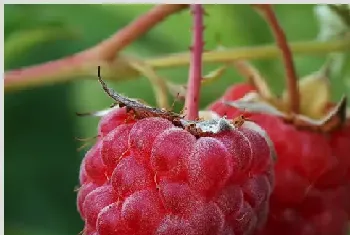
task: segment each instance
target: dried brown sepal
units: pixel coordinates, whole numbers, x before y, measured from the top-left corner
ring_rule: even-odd
[[[148,105],[144,104],[137,100],[131,99],[128,98],[119,94],[112,89],[108,87],[106,83],[104,82],[100,76],[98,77],[99,81],[101,84],[103,89],[108,95],[110,97],[116,101],[118,103],[119,107],[126,107],[128,111],[129,110],[133,110],[134,111],[137,118],[142,118],[156,116],[164,118],[169,120],[172,121],[177,118],[181,118],[182,116],[178,114],[168,111],[164,109],[152,107]]]
[[[240,99],[235,101],[223,101],[224,104],[234,107],[247,112],[268,114],[282,118],[285,122],[290,123],[300,129],[305,129],[311,131],[326,133],[331,132],[339,128],[346,122],[347,118],[347,105],[346,107],[347,100],[345,96],[343,96],[337,105],[333,108],[325,115],[322,116],[322,118],[318,119],[311,118],[307,116],[299,114],[288,114],[283,112],[279,110],[275,107],[262,99],[257,93],[252,92]]]
[[[344,95],[336,106],[332,109],[331,109],[327,115],[325,115],[322,119],[316,120],[303,115],[297,115],[293,117],[291,119],[294,125],[301,129],[305,129],[314,131],[319,132],[326,133],[331,132],[338,129],[343,126],[346,122],[347,110],[347,99]]]
[[[135,100],[130,99],[119,94],[112,89],[108,87],[106,83],[99,76],[99,81],[101,84],[104,91],[106,92],[108,96],[115,100],[119,105],[119,107],[126,107],[128,111],[133,111],[134,115],[136,119],[141,119],[151,117],[160,117],[168,120],[172,122],[176,126],[180,127],[188,131],[192,134],[198,138],[202,136],[206,136],[212,133],[206,133],[196,126],[196,121],[190,122],[184,120],[184,116],[164,109],[152,107]]]
[[[254,92],[250,92],[240,99],[233,101],[229,101],[223,100],[222,102],[225,104],[247,112],[258,113],[263,113],[285,118],[286,116],[287,115],[263,99],[262,98],[258,93]]]
[[[241,127],[245,122],[245,121],[249,120],[243,115],[239,115],[239,116],[235,118],[232,120],[232,124],[237,128]]]
[[[100,76],[100,73],[98,73],[98,79],[103,89],[107,94],[110,97],[117,103],[119,107],[126,107],[127,111],[132,111],[136,119],[141,119],[149,117],[158,117],[166,119],[172,122],[176,126],[184,129],[188,131],[193,135],[198,138],[204,136],[209,136],[213,134],[218,133],[225,130],[235,128],[231,121],[224,118],[217,117],[206,121],[203,117],[199,118],[201,120],[195,120],[193,121],[184,119],[184,115],[181,115],[167,110],[162,108],[158,108],[152,107],[146,104],[141,103],[140,101],[128,98],[119,94],[112,89],[107,86]],[[100,70],[100,66],[98,70]]]

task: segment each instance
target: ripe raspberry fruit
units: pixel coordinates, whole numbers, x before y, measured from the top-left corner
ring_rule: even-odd
[[[106,235],[162,235],[250,235],[265,224],[269,207],[269,201],[274,181],[273,163],[275,153],[272,142],[264,131],[257,124],[241,119],[233,121],[218,117],[206,119],[199,119],[198,101],[201,82],[201,55],[203,48],[203,10],[200,4],[193,4],[192,8],[194,31],[192,50],[193,54],[192,58],[185,106],[186,112],[185,116],[162,109],[152,107],[135,100],[128,99],[115,92],[107,86],[99,75],[99,80],[103,89],[122,109],[113,108],[100,122],[98,140],[82,161],[79,179],[81,187],[78,193],[77,202],[78,211],[85,222],[83,234]]]
[[[78,211],[85,222],[85,233],[102,235],[127,234],[138,234],[142,235],[161,234],[218,235],[231,234],[240,235],[251,234],[265,223],[268,212],[269,199],[273,185],[273,157],[274,151],[268,138],[261,128],[251,122],[244,122],[242,126],[236,127],[226,119],[215,119],[208,121],[189,122],[175,117],[170,113],[166,113],[166,117],[159,117],[157,113],[149,113],[142,118],[135,109],[128,112],[124,109],[124,123],[119,117],[121,110],[115,108],[107,117],[103,117],[99,126],[100,136],[94,146],[87,153],[81,164],[80,177],[81,186],[77,198]]]
[[[223,97],[211,104],[208,109],[215,112],[221,116],[225,115],[230,118],[243,114],[264,128],[274,144],[278,158],[274,167],[276,179],[275,187],[270,199],[270,211],[267,224],[258,234],[264,234],[268,235],[279,234],[303,235],[320,234],[328,235],[333,234],[347,234],[350,215],[349,205],[350,191],[350,162],[349,158],[350,148],[350,124],[344,124],[340,129],[329,132],[316,132],[309,130],[301,130],[298,126],[285,122],[281,116],[248,109],[254,105],[261,105],[258,100],[254,100],[240,111],[237,107],[249,97],[249,92],[258,92],[253,89],[243,89],[251,85],[239,84],[228,88]],[[263,100],[273,108],[279,101]],[[320,106],[325,110],[329,111],[330,103]],[[276,107],[283,112],[283,106]],[[301,81],[301,92],[304,87]],[[310,116],[308,112],[304,114]]]

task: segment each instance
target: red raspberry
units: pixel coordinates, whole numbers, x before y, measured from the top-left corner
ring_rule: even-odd
[[[305,130],[299,130],[293,125],[287,124],[277,117],[266,114],[250,113],[249,118],[264,128],[274,144],[278,158],[275,168],[276,181],[270,202],[270,211],[268,223],[260,233],[265,235],[282,234],[301,235],[322,234],[326,235],[333,234],[346,234],[350,212],[349,208],[350,188],[350,125],[330,134],[317,133]],[[209,106],[210,110],[216,112],[220,115],[226,115],[229,119],[243,113],[235,108],[225,105],[221,99]],[[248,92],[252,90],[243,90],[244,85],[240,84],[229,88],[222,98],[228,101],[236,100],[243,96],[242,92]]]
[[[197,134],[189,129],[180,127],[176,122],[159,117],[135,118],[132,113],[115,109],[100,121],[100,137],[82,161],[80,175],[81,186],[77,198],[78,211],[85,222],[85,234],[112,235],[116,234],[163,235],[243,235],[250,234],[263,225],[267,217],[273,178],[272,156],[274,152],[264,132],[254,123],[246,122],[240,127],[235,127],[225,119],[219,119],[227,126],[219,132],[208,132]],[[210,124],[209,128],[218,127],[218,123]],[[121,113],[127,123],[122,121]]]

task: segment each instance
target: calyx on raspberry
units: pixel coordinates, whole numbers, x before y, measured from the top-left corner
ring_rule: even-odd
[[[275,116],[280,118],[286,122],[294,125],[300,129],[326,133],[341,128],[346,121],[347,111],[346,105],[348,100],[344,95],[338,103],[334,104],[330,99],[330,90],[328,76],[328,63],[321,70],[302,78],[298,85],[300,96],[300,113],[293,113],[288,110],[289,99],[285,90],[280,98],[272,93],[265,81],[259,74],[255,74],[254,81],[250,79],[249,83],[245,84],[246,88],[230,88],[236,91],[228,91],[222,100],[225,105],[248,112],[255,113],[263,113]],[[238,97],[229,97],[242,90],[243,94]]]

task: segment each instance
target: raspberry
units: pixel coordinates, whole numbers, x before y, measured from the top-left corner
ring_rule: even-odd
[[[285,123],[278,117],[269,114],[255,113],[249,113],[249,118],[264,128],[274,144],[278,159],[274,167],[275,171],[275,186],[271,196],[268,222],[259,234],[301,234],[346,234],[350,216],[349,203],[345,198],[350,198],[350,160],[349,156],[350,148],[350,125],[329,134],[317,133],[306,130],[301,130],[293,125]],[[220,98],[209,106],[209,110],[213,111],[221,115],[226,115],[230,118],[246,113],[224,104]],[[255,200],[262,198],[261,206],[265,207],[265,195],[258,195],[254,194],[260,186],[264,189],[269,183],[265,176],[257,175],[258,179],[248,186],[248,189],[252,188],[252,196]],[[241,93],[252,91],[243,89],[244,85],[240,84],[228,88],[222,99],[229,101],[237,100],[245,95]],[[259,206],[259,201],[253,202],[249,200],[249,190],[245,187],[246,200],[253,209],[256,202]],[[254,148],[261,156],[263,150],[254,144]],[[266,164],[263,159],[259,157],[259,164]]]
[[[81,185],[77,198],[78,210],[85,222],[85,234],[111,235],[122,234],[152,235],[150,234],[185,235],[243,235],[250,234],[265,223],[273,179],[273,161],[271,157],[274,153],[265,134],[254,124],[244,123],[238,128],[225,119],[195,122],[197,126],[194,130],[191,123],[186,128],[176,119],[153,116],[154,117],[134,117],[132,111],[124,114],[124,121],[119,118],[121,111],[117,109],[109,113],[107,118],[102,118],[100,125],[100,137],[82,161],[80,176]],[[223,128],[215,132],[217,127]],[[207,127],[211,131],[203,131]]]

